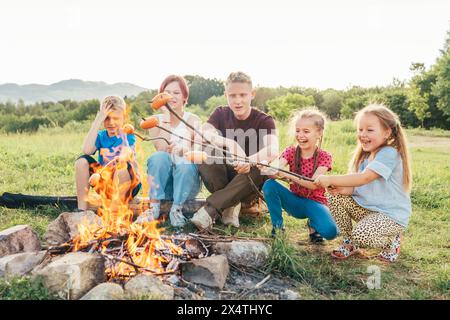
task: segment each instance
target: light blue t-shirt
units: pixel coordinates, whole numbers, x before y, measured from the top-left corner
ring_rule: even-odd
[[[380,177],[369,183],[359,187],[355,187],[352,196],[355,201],[361,206],[367,209],[385,214],[393,220],[406,228],[412,211],[410,195],[403,190],[403,169],[401,156],[395,148],[386,145],[379,150],[372,161],[366,159],[360,164],[359,172],[369,169],[380,175]]]
[[[120,154],[122,147],[127,146],[133,149],[133,153],[135,150],[135,136],[131,134],[126,135],[122,133],[116,136],[109,137],[106,129],[98,132],[95,144],[96,148],[99,152],[98,157],[98,162],[102,165],[104,165]]]

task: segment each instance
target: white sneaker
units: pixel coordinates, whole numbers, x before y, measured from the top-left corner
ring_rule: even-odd
[[[149,209],[145,211],[140,215],[138,217],[135,221],[135,223],[140,224],[144,224],[142,223],[149,222],[155,220],[154,217],[152,209]]]
[[[181,228],[182,227],[186,224],[187,220],[184,216],[181,209],[172,207],[170,212],[169,213],[169,218],[172,226],[177,228]]]
[[[240,202],[236,205],[228,208],[223,211],[221,218],[223,224],[226,225],[231,225],[237,228],[239,228],[240,224],[239,223],[239,215],[241,207],[241,202]]]
[[[204,206],[197,211],[191,219],[190,221],[200,230],[207,229],[211,228],[213,224],[213,221],[207,210],[206,210]]]

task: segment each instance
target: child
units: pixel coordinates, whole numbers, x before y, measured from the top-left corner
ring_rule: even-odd
[[[105,175],[111,174],[113,179],[118,179],[120,187],[120,199],[124,202],[137,195],[141,187],[135,159],[135,136],[130,134],[125,134],[122,129],[124,122],[126,107],[125,101],[121,97],[115,96],[108,96],[101,101],[100,109],[84,141],[82,150],[83,155],[78,158],[75,163],[75,171],[77,191],[78,210],[83,211],[87,210],[88,206],[87,200],[89,188],[89,177],[95,173],[102,172],[102,168]],[[122,167],[113,160],[125,155],[127,163]],[[98,163],[91,155],[99,151],[98,158]],[[99,131],[102,122],[105,130]],[[133,151],[130,155],[126,155],[127,150]],[[95,191],[99,191],[97,187]]]
[[[382,105],[369,105],[358,112],[356,117],[358,138],[358,142],[353,159],[350,164],[349,174],[332,176],[320,176],[316,178],[315,184],[329,189],[332,195],[329,200],[331,211],[344,238],[342,245],[332,252],[333,258],[344,259],[358,252],[359,247],[381,248],[382,252],[377,257],[384,261],[393,262],[397,259],[400,248],[400,237],[408,222],[411,212],[410,192],[412,183],[410,164],[406,138],[397,115],[389,109]],[[352,226],[352,219],[357,222],[355,227]]]
[[[325,190],[312,182],[306,181],[279,171],[275,177],[290,180],[290,190],[272,179],[266,181],[263,187],[263,192],[270,214],[273,226],[272,236],[276,235],[277,230],[283,230],[282,209],[294,217],[300,219],[309,218],[310,238],[311,242],[322,242],[323,238],[332,239],[336,237],[338,231],[327,206],[327,200],[324,195]],[[280,158],[280,168],[289,165],[289,171],[308,177],[316,177],[331,170],[332,158],[330,154],[320,149],[325,123],[325,118],[321,112],[314,108],[309,108],[299,112],[293,119],[295,126],[295,137],[298,145],[287,147],[283,152]]]

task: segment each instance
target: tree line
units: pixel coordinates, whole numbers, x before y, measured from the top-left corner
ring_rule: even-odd
[[[413,74],[410,80],[406,81],[393,80],[388,86],[367,88],[354,86],[345,90],[338,90],[332,89],[320,90],[312,88],[296,87],[285,88],[257,87],[253,105],[282,121],[288,119],[293,111],[303,107],[315,105],[333,120],[353,118],[355,113],[369,103],[373,102],[383,103],[399,115],[403,125],[407,127],[414,127],[450,129],[450,30],[443,48],[435,63],[427,69],[423,63],[412,63],[410,68]],[[8,102],[0,103],[0,130],[7,133],[18,132],[35,132],[41,127],[63,127],[71,123],[92,120],[97,112],[100,102],[96,99],[84,101],[76,101],[66,100],[55,102],[42,102],[26,105],[20,100],[16,103]],[[188,105],[189,110],[205,119],[218,105],[226,105],[223,82],[216,79],[210,79],[195,75],[184,76],[189,84],[190,94]],[[150,90],[141,93],[135,97],[125,97],[127,104],[131,107],[129,117],[136,125],[140,118],[147,116],[153,112],[149,107],[149,102],[158,90]]]

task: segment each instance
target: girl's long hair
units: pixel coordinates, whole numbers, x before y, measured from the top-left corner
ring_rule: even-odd
[[[378,104],[370,104],[359,111],[355,118],[357,124],[362,115],[369,114],[375,115],[379,120],[382,126],[386,129],[390,128],[392,132],[385,145],[394,147],[399,153],[402,159],[403,171],[403,187],[405,191],[409,193],[412,187],[412,176],[410,155],[407,146],[407,140],[406,135],[401,125],[398,115],[384,105]],[[360,141],[358,140],[356,148],[354,152],[353,157],[349,165],[349,172],[358,172],[360,166],[364,159],[365,159],[371,154],[368,152],[364,152],[361,145]]]

